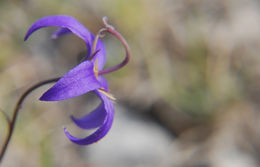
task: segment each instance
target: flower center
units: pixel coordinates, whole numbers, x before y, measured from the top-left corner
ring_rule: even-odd
[[[112,100],[114,100],[115,102],[116,99],[113,95],[109,93],[105,90],[103,89],[105,88],[99,88],[98,91],[102,93]],[[96,78],[98,79],[98,74],[99,76],[98,71],[98,61],[96,58],[96,61],[95,61],[93,70]]]

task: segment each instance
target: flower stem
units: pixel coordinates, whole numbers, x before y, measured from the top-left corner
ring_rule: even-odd
[[[46,84],[53,83],[51,82],[56,82],[60,79],[58,78],[53,78],[55,79],[51,79],[39,82],[27,89],[20,97],[15,106],[11,120],[9,122],[9,126],[6,138],[4,141],[4,142],[0,151],[0,164],[4,156],[7,149],[9,143],[11,139],[15,125],[16,120],[20,109],[21,109],[23,103],[27,96],[36,89]]]
[[[130,58],[130,48],[127,42],[123,36],[117,31],[115,29],[112,25],[108,24],[108,22],[107,17],[104,17],[103,20],[104,24],[106,28],[101,32],[105,31],[110,33],[116,37],[116,38],[120,40],[120,41],[123,45],[126,51],[126,56],[124,60],[119,64],[115,66],[111,67],[108,68],[100,71],[99,72],[98,74],[101,75],[107,74],[112,72],[118,70],[124,66],[129,62]]]

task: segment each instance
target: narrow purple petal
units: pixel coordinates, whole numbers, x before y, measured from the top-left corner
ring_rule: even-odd
[[[84,138],[77,138],[71,135],[70,134],[67,130],[68,129],[64,128],[65,135],[73,142],[79,145],[88,145],[96,142],[102,138],[107,134],[110,129],[112,125],[114,114],[114,108],[113,104],[107,96],[102,93],[95,91],[96,94],[100,97],[104,104],[104,109],[107,115],[103,124],[93,133],[91,135]]]
[[[91,41],[91,35],[92,33],[87,29],[79,22],[77,20],[70,16],[62,15],[57,15],[53,16],[47,16],[40,19],[34,23],[33,24],[29,29],[24,39],[25,40],[27,40],[30,35],[35,31],[41,28],[50,26],[54,26],[66,28],[68,29],[76,35],[81,38],[85,41],[90,43]]]
[[[27,40],[32,33],[41,28],[47,27],[50,26],[54,26],[59,27],[66,28],[76,35],[84,40],[86,44],[88,49],[90,49],[92,46],[92,38],[93,34],[79,22],[77,20],[70,16],[62,15],[57,15],[53,16],[47,16],[40,19],[35,22],[29,29],[26,34],[24,38],[24,40]]]
[[[77,126],[83,129],[93,129],[98,127],[102,125],[103,124],[107,114],[104,107],[104,103],[102,102],[95,110],[88,114],[80,118],[76,118],[72,116],[71,117],[71,118]]]
[[[73,33],[67,28],[60,27],[62,28],[58,28],[55,32],[55,33],[52,34],[51,38],[54,39],[55,39],[63,35],[70,33]]]
[[[101,84],[103,89],[106,91],[108,91],[108,89],[109,89],[107,80],[102,76],[100,76],[99,75],[98,80]]]
[[[104,44],[102,40],[100,39],[97,41],[96,50],[99,50],[95,56],[94,56],[92,61],[95,62],[97,59],[98,61],[98,69],[99,71],[102,70],[106,62],[106,52]]]
[[[66,74],[52,87],[46,92],[44,93],[40,99],[40,100],[47,101],[59,101],[75,97],[99,88],[103,86],[101,84],[96,78],[93,69],[93,63],[89,61],[84,61],[71,70]]]
[[[52,36],[52,38],[56,38],[60,36],[71,32],[73,33],[84,40],[88,50],[90,51],[92,47],[95,37],[92,33],[79,22],[77,20],[70,16],[62,15],[57,15],[53,16],[47,16],[40,19],[35,22],[29,29],[26,34],[23,40],[27,40],[31,34],[41,28],[47,27],[51,26],[60,27]],[[96,50],[100,50],[94,58],[94,60],[98,59],[98,70],[102,70],[104,66],[106,61],[106,57],[105,48],[103,42],[99,39],[97,43]],[[90,52],[89,53],[86,58],[90,57]]]

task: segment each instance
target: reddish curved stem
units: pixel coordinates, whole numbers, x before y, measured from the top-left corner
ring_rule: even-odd
[[[103,18],[104,23],[106,27],[105,31],[106,31],[110,33],[116,37],[116,38],[120,40],[120,41],[123,45],[126,51],[126,56],[124,60],[119,64],[115,66],[111,67],[108,68],[100,71],[99,72],[98,74],[101,75],[107,74],[117,70],[121,68],[127,64],[129,62],[130,58],[130,48],[127,42],[123,36],[117,31],[116,32],[115,28],[107,23],[107,18],[105,18],[107,17]]]

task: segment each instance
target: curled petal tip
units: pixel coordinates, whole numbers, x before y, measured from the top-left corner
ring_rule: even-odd
[[[41,101],[55,101],[57,100],[53,100],[51,96],[47,93],[46,92],[38,99]]]
[[[46,101],[43,96],[43,95],[38,99],[41,101]]]
[[[28,36],[27,33],[23,40],[26,41],[28,38]]]
[[[27,35],[25,35],[23,40],[25,41],[29,38],[30,34],[28,30],[26,34]]]
[[[70,135],[70,134],[66,127],[64,126],[63,125],[63,129],[66,136],[70,139],[71,139],[71,136],[73,138],[73,136]]]
[[[64,132],[68,132],[66,127],[64,126],[62,126],[62,127],[64,131]]]

